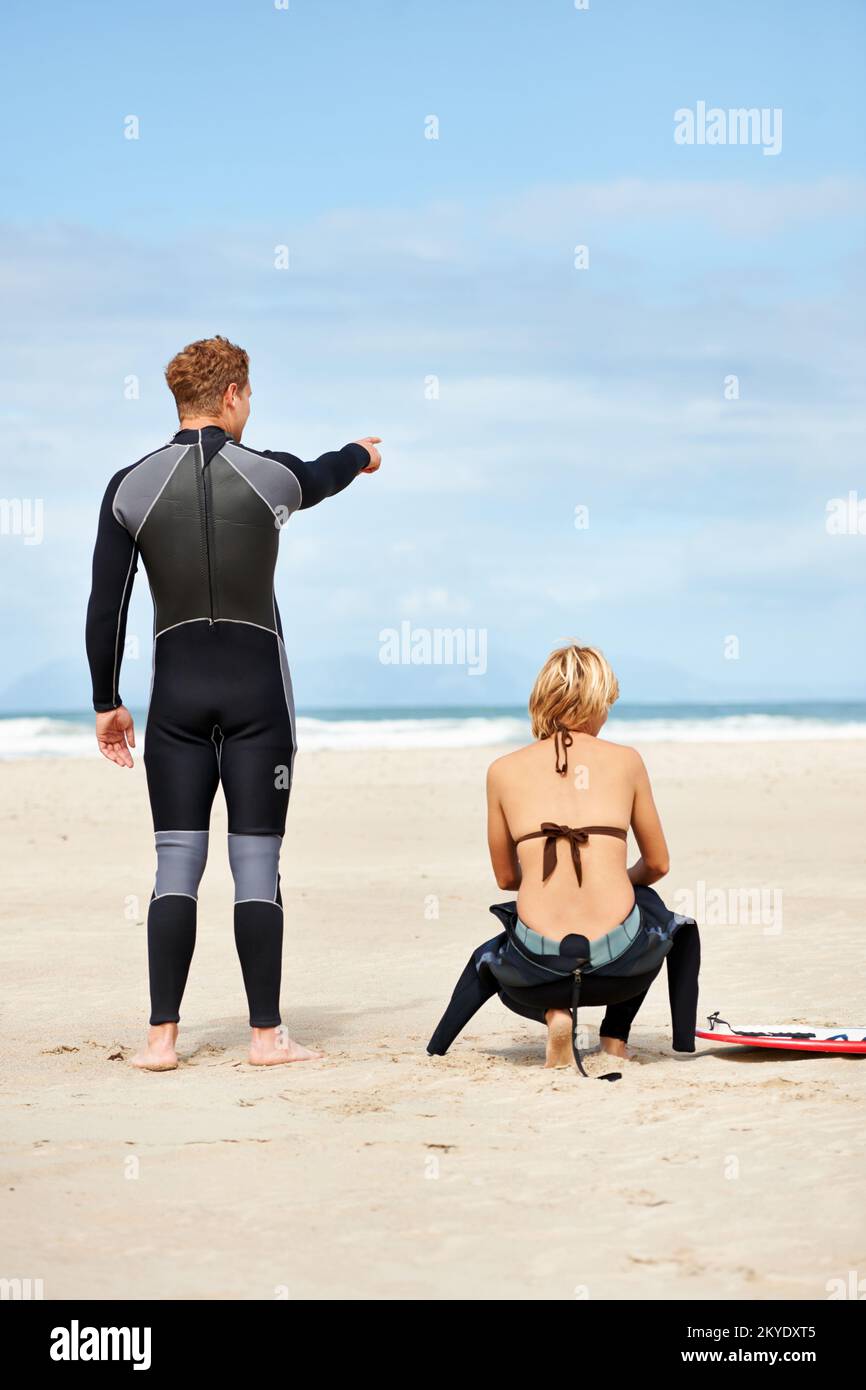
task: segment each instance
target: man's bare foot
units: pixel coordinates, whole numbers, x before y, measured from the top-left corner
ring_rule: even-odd
[[[603,1052],[623,1060],[633,1060],[633,1054],[628,1048],[626,1043],[620,1039],[604,1036],[600,1036],[600,1045]]]
[[[177,1069],[178,1060],[175,1048],[178,1031],[177,1023],[166,1023],[149,1027],[146,1048],[131,1059],[131,1064],[140,1069],[151,1071],[167,1071]]]
[[[550,1009],[546,1013],[545,1018],[548,1029],[545,1068],[558,1068],[573,1065],[572,1036],[572,1016],[567,1010]]]
[[[310,1050],[290,1038],[285,1028],[255,1028],[251,1029],[250,1063],[254,1065],[274,1065],[320,1059],[324,1054],[319,1051]]]

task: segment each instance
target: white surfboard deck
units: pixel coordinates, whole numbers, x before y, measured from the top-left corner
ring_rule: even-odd
[[[714,1015],[708,1020],[709,1028],[696,1030],[696,1037],[706,1040],[747,1046],[817,1052],[866,1054],[866,1026],[840,1026],[833,1028],[819,1028],[804,1024],[733,1024]]]

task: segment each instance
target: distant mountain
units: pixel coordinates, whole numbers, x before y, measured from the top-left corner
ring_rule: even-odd
[[[299,709],[420,706],[447,706],[489,708],[525,706],[536,672],[538,652],[528,656],[499,643],[491,633],[485,674],[470,675],[464,665],[383,665],[369,649],[307,660],[299,652],[292,664],[295,698]],[[781,689],[747,685],[737,662],[721,663],[712,682],[692,671],[664,663],[610,654],[621,685],[622,699],[627,703],[826,700],[862,697],[862,690]],[[84,655],[79,659],[64,658],[42,663],[17,677],[0,692],[0,714],[51,711],[80,711],[90,709],[90,679]],[[124,660],[121,693],[128,706],[140,710],[148,704],[150,681],[150,650],[145,658]]]
[[[91,708],[91,688],[89,671],[84,656],[79,660],[62,658],[44,663],[19,675],[0,692],[0,712],[5,714],[47,710],[66,711],[85,710]],[[150,673],[135,672],[135,663],[130,663],[129,681],[123,681],[122,692],[124,699],[138,707],[147,702]]]

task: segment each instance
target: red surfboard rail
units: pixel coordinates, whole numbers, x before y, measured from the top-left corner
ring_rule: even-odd
[[[866,1028],[859,1026],[817,1027],[813,1030],[808,1024],[744,1024],[738,1028],[716,1013],[708,1018],[709,1028],[696,1030],[695,1036],[704,1040],[746,1046],[805,1052],[818,1052],[866,1055]]]
[[[753,1047],[770,1048],[806,1052],[844,1053],[866,1055],[866,1041],[849,1042],[822,1040],[818,1039],[806,1041],[777,1038],[739,1036],[713,1031],[696,1030],[695,1036],[709,1041],[736,1044]]]

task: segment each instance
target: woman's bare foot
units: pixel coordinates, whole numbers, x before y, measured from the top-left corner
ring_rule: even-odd
[[[131,1064],[140,1069],[151,1071],[167,1071],[177,1069],[178,1060],[175,1048],[178,1031],[177,1023],[166,1023],[158,1025],[150,1026],[145,1049],[131,1059]]]
[[[633,1060],[633,1055],[625,1042],[619,1039],[602,1035],[600,1038],[600,1045],[603,1052],[623,1060]]]
[[[548,1029],[545,1068],[558,1068],[573,1065],[572,1036],[572,1016],[567,1010],[550,1009],[546,1012],[545,1019]]]
[[[325,1054],[304,1047],[290,1038],[285,1028],[252,1028],[249,1062],[254,1065],[276,1065],[285,1063],[320,1059]]]

